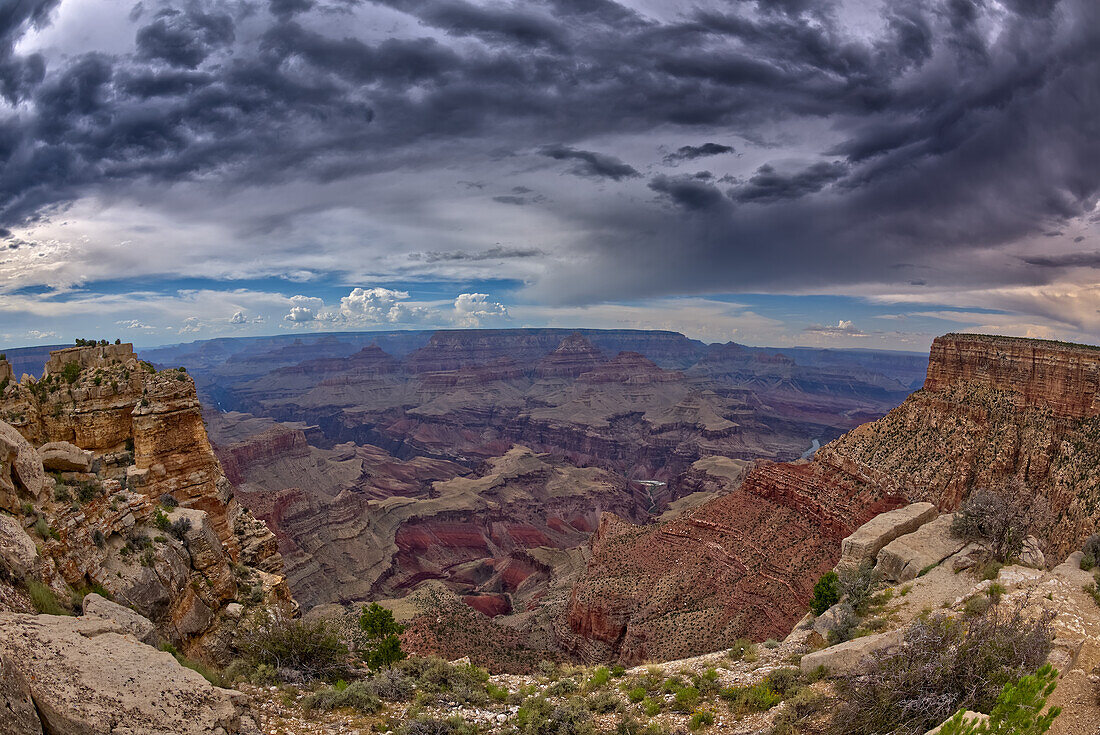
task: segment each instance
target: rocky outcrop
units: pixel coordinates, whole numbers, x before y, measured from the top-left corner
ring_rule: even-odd
[[[922,526],[911,533],[901,536],[888,544],[878,553],[876,566],[884,575],[886,579],[897,582],[905,582],[915,578],[962,549],[967,543],[951,534],[952,515],[945,514]]]
[[[850,536],[844,539],[841,546],[841,558],[837,565],[837,569],[846,568],[858,568],[868,563],[874,565],[881,549],[899,537],[913,532],[939,515],[936,507],[930,503],[915,503],[905,507],[881,514],[861,526]]]
[[[36,544],[24,530],[21,524],[13,517],[0,512],[0,569],[6,571],[7,575],[16,579],[24,579],[33,575],[39,569],[40,559]]]
[[[40,447],[38,451],[41,458],[43,468],[48,471],[69,472],[90,472],[92,461],[91,452],[87,452],[66,441],[48,442]]]
[[[859,667],[865,658],[877,652],[898,646],[903,641],[903,630],[897,630],[861,637],[803,655],[799,665],[803,673],[808,675],[823,667],[830,675],[841,675],[850,673]]]
[[[19,516],[20,529],[34,530],[39,560],[11,551],[9,566],[34,567],[34,575],[63,597],[96,584],[155,623],[160,636],[187,651],[213,651],[224,646],[224,630],[231,627],[225,607],[238,601],[291,603],[274,537],[264,525],[239,505],[208,441],[193,383],[183,370],[158,371],[137,360],[127,344],[71,348],[52,353],[42,380],[27,379],[5,391],[0,414],[20,417],[15,427],[0,421],[0,453],[16,456],[8,480],[0,478],[1,507]],[[42,444],[36,453],[28,439]],[[48,479],[42,463],[55,474]],[[11,550],[27,544],[8,543]]]
[[[105,732],[147,733],[151,735],[218,735],[222,733],[248,735],[259,731],[237,703],[242,695],[210,685],[201,675],[178,664],[172,656],[137,641],[125,626],[108,619],[92,616],[73,618],[61,616],[0,614],[0,626],[6,634],[0,638],[0,658],[4,665],[3,688],[17,693],[15,697],[5,691],[5,699],[25,703],[27,696],[33,703],[34,719],[25,704],[17,711],[24,729],[17,732],[35,732],[35,719],[51,735],[88,735]]]
[[[1048,411],[1059,417],[1081,419],[1100,414],[1100,348],[1089,346],[1030,339],[982,335],[948,334],[935,340],[931,349],[928,375],[924,387],[927,392],[946,392],[957,385],[974,384],[993,390],[1006,392],[1018,408]]]
[[[124,631],[147,645],[156,646],[158,641],[156,628],[150,620],[128,608],[113,602],[95,593],[90,593],[83,598],[82,605],[83,615],[101,618],[108,620],[118,625]]]
[[[38,501],[47,491],[45,474],[39,456],[32,445],[13,427],[0,420],[0,509],[14,513],[20,509],[23,503]]]
[[[561,646],[595,660],[639,661],[649,658],[673,658],[720,648],[736,637],[782,637],[805,611],[815,581],[840,560],[841,541],[877,514],[912,503],[929,503],[940,511],[952,511],[974,486],[1023,495],[1022,501],[1053,510],[1054,523],[1043,532],[1049,550],[1061,556],[1079,545],[1100,523],[1100,447],[1090,415],[1093,348],[950,334],[938,340],[930,361],[928,384],[885,417],[859,427],[819,450],[811,463],[758,463],[733,493],[708,502],[667,523],[618,533],[612,542],[594,547],[589,569],[576,586],[560,631]],[[906,535],[901,535],[878,551],[879,564],[897,579],[911,579],[964,546],[949,534],[949,512]],[[893,532],[876,530],[848,554],[862,559]]]

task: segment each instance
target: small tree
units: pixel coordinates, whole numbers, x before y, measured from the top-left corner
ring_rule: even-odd
[[[839,601],[841,596],[839,577],[835,571],[827,571],[814,586],[814,596],[810,604],[811,609],[815,615],[820,615]]]
[[[1031,509],[1021,500],[1019,495],[1011,496],[984,489],[974,490],[954,515],[951,529],[954,535],[967,541],[981,543],[987,546],[997,562],[1005,562],[1019,554],[1033,523]]]
[[[1044,714],[1040,714],[1049,696],[1055,690],[1058,671],[1047,663],[1033,675],[1023,677],[1014,684],[1006,684],[986,722],[963,722],[965,710],[960,710],[954,717],[943,725],[940,731],[941,735],[1041,735],[1049,730],[1054,720],[1061,712],[1061,707],[1052,707]]]
[[[366,642],[362,650],[364,661],[373,669],[388,668],[398,661],[403,659],[407,656],[401,649],[399,635],[404,631],[404,627],[396,622],[392,612],[375,602],[368,606],[363,606],[359,620],[359,625]]]

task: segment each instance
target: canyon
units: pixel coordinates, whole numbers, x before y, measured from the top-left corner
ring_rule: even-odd
[[[815,582],[838,562],[842,540],[875,515],[911,502],[926,501],[943,511],[951,511],[971,492],[980,487],[1016,496],[1050,520],[1039,534],[1049,555],[1061,559],[1097,528],[1100,517],[1100,423],[1095,400],[1100,351],[1092,347],[1013,338],[952,334],[934,340],[925,385],[883,418],[858,427],[818,450],[812,462],[758,462],[734,490],[669,521],[638,527],[607,517],[590,543],[591,561],[573,590],[557,630],[561,645],[588,660],[637,661],[678,657],[719,649],[742,635],[756,640],[784,636],[804,613]]]

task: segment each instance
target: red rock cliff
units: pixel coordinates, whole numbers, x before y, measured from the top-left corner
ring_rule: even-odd
[[[1055,415],[1073,418],[1085,418],[1100,414],[1100,348],[1048,341],[985,335],[949,334],[935,339],[931,349],[925,390],[939,392],[962,383],[972,383],[1011,393],[1018,407],[1050,409]]]

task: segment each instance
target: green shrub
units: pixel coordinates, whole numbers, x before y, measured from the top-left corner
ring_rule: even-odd
[[[647,692],[644,686],[638,685],[627,690],[626,694],[628,699],[631,703],[638,703],[645,699]]]
[[[763,646],[769,650],[773,650],[779,647],[780,643],[774,638],[771,638],[764,641]]]
[[[44,584],[35,580],[28,580],[27,585],[27,591],[34,609],[40,614],[59,615],[66,615],[70,612],[61,605],[54,591]]]
[[[808,688],[803,688],[790,698],[785,700],[782,710],[774,717],[769,735],[798,735],[806,730],[802,725],[803,721],[821,710],[824,700],[822,695]]]
[[[656,716],[661,711],[663,704],[659,699],[653,698],[645,698],[642,703],[642,707],[645,714],[650,717]]]
[[[761,712],[770,709],[781,702],[782,698],[765,680],[754,685],[741,687],[732,687],[721,690],[720,696],[728,702],[731,710],[740,715],[755,712]]]
[[[624,676],[626,672],[626,668],[621,665],[613,665],[610,670],[612,676],[616,678],[620,678]]]
[[[489,677],[487,671],[471,665],[454,665],[435,657],[405,659],[400,664],[400,670],[417,681],[422,693],[446,697],[458,703],[482,704],[489,698],[485,686]]]
[[[307,679],[335,679],[347,671],[348,648],[331,622],[323,619],[308,621],[293,619],[278,609],[259,611],[249,622],[240,637],[239,648],[246,658],[254,665],[267,664],[278,670],[284,668],[298,672]]]
[[[388,667],[405,658],[406,654],[402,651],[399,636],[404,631],[404,627],[396,622],[392,612],[375,602],[369,606],[363,605],[359,620],[359,627],[362,632],[362,638],[356,643],[358,651],[370,668],[377,670],[384,667]]]
[[[489,682],[486,686],[486,691],[490,699],[497,702],[504,702],[508,701],[510,693],[506,687],[497,686]]]
[[[81,366],[75,361],[70,361],[64,365],[61,374],[63,379],[70,384],[74,383],[78,379],[81,372]]]
[[[585,701],[587,707],[590,711],[598,714],[602,714],[619,711],[622,707],[621,699],[612,691],[605,689],[591,693]]]
[[[920,617],[906,630],[901,646],[874,654],[858,671],[837,681],[839,699],[834,711],[833,726],[837,732],[865,735],[887,732],[924,732],[947,719],[959,708],[986,711],[994,705],[1003,686],[1042,666],[1050,650],[1053,637],[1050,612],[1035,617],[1025,614],[1023,605],[1010,606],[1003,604],[989,606],[987,610],[964,621],[940,615]]]
[[[737,639],[727,652],[727,656],[734,661],[740,661],[742,660],[751,661],[755,660],[756,650],[756,646],[751,640],[743,639]]]
[[[810,606],[815,615],[820,615],[840,600],[841,594],[838,575],[835,571],[827,571],[814,586],[814,595],[811,601]]]
[[[687,686],[679,689],[674,696],[674,705],[676,710],[680,712],[690,712],[695,708],[700,699],[700,695],[699,690],[694,687]]]
[[[365,681],[364,685],[370,693],[385,701],[407,701],[412,698],[415,690],[415,685],[412,679],[403,672],[394,668],[381,670]],[[504,689],[505,697],[508,691]]]
[[[372,714],[378,712],[382,707],[381,701],[377,696],[370,692],[365,682],[360,681],[347,686],[340,687],[336,686],[322,689],[309,695],[303,700],[302,705],[307,712],[318,711],[331,711],[337,709],[350,709],[363,714]]]
[[[601,666],[595,669],[592,675],[588,680],[586,685],[589,690],[593,690],[601,688],[607,685],[611,677],[609,669]]]
[[[1060,707],[1052,707],[1044,714],[1040,714],[1050,694],[1055,690],[1058,673],[1050,664],[1046,664],[1033,675],[1023,677],[1015,683],[1006,684],[990,714],[988,722],[977,724],[963,721],[965,710],[961,710],[940,729],[941,735],[974,735],[978,733],[995,733],[999,735],[1041,735],[1049,730],[1054,720],[1062,712]]]
[[[592,735],[595,731],[592,718],[583,700],[576,697],[556,706],[542,697],[531,697],[520,707],[516,715],[516,731],[523,735]]]
[[[690,719],[688,727],[693,731],[712,725],[714,722],[714,716],[712,712],[705,710],[701,710],[694,713]]]
[[[1100,534],[1092,534],[1084,543],[1082,547],[1083,555],[1080,565],[1081,569],[1087,571],[1095,567],[1100,559]]]

